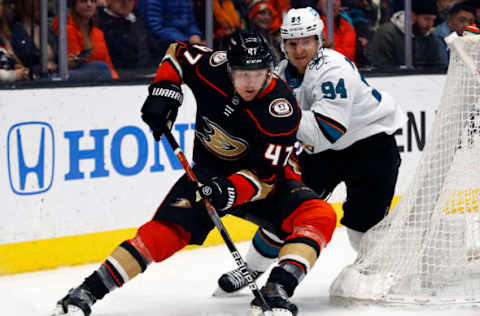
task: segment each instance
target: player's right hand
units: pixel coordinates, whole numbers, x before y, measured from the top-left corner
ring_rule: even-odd
[[[223,211],[233,206],[236,200],[236,191],[234,186],[232,182],[227,178],[220,177],[222,178],[214,178],[209,180],[204,183],[198,183],[198,188],[196,192],[196,202],[200,202],[201,200],[206,199],[210,201],[215,208],[219,211]]]
[[[183,100],[183,95],[181,87],[173,82],[165,81],[159,81],[149,86],[149,95],[146,100],[141,109],[142,115],[142,120],[146,122],[153,132],[154,140],[159,141],[166,128],[171,129],[177,115],[178,109]]]

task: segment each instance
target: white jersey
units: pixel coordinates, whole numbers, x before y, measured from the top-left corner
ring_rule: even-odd
[[[298,140],[304,144],[308,153],[317,153],[328,149],[340,150],[348,147],[357,141],[382,132],[391,135],[404,124],[407,119],[405,114],[388,93],[379,91],[369,86],[354,64],[343,55],[331,49],[320,48],[317,56],[308,65],[300,85],[296,88],[287,69],[288,61],[284,59],[278,66],[275,72],[291,86],[302,110],[302,117],[297,135]]]

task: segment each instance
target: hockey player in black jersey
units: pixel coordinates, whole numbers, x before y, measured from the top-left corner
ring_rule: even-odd
[[[315,262],[320,252],[330,240],[336,224],[336,216],[331,206],[302,184],[294,153],[294,145],[301,113],[291,92],[284,82],[271,74],[271,56],[268,47],[259,36],[239,33],[231,37],[228,51],[212,51],[204,46],[190,45],[180,42],[171,45],[161,63],[142,109],[142,118],[152,130],[154,138],[158,141],[167,127],[171,129],[183,97],[181,84],[188,85],[196,98],[197,108],[193,159],[195,163],[194,171],[202,185],[196,187],[185,175],[178,180],[158,208],[152,220],[141,226],[135,237],[120,244],[97,270],[87,277],[81,285],[72,289],[59,301],[55,310],[51,315],[88,316],[94,303],[135,276],[145,271],[150,263],[163,261],[189,244],[202,244],[214,225],[200,202],[201,198],[209,199],[221,217],[228,213],[251,221],[285,239],[279,256],[281,260],[273,269],[261,292],[271,307],[285,315],[296,315],[297,307],[289,300],[297,286]],[[252,300],[252,311],[261,311],[259,302]]]
[[[346,200],[342,207],[344,212],[340,223],[346,227],[349,240],[353,248],[357,250],[364,233],[379,222],[386,216],[394,195],[398,172],[401,161],[394,134],[396,130],[404,125],[407,118],[401,108],[387,92],[377,90],[370,86],[354,64],[343,55],[322,46],[323,23],[315,9],[308,7],[289,10],[283,21],[281,28],[282,46],[287,58],[278,65],[276,73],[287,81],[296,96],[302,111],[302,117],[297,137],[305,149],[299,157],[303,182],[326,199],[342,181],[346,186]],[[273,263],[282,246],[282,238],[259,228],[253,239],[245,260],[252,271],[257,277]],[[219,289],[214,294],[219,296],[237,291],[248,284],[239,275],[236,270],[222,274],[219,280]]]

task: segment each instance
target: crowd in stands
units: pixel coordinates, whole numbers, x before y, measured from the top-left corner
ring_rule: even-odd
[[[151,77],[170,43],[178,40],[205,45],[205,0],[67,0],[67,44],[69,79],[82,81],[95,80],[110,80],[141,75]],[[327,0],[213,0],[214,34],[214,49],[225,49],[227,36],[240,29],[261,34],[270,43],[276,63],[283,58],[279,29],[283,18],[289,9],[310,6],[319,12],[325,25],[324,34],[324,45],[342,53],[362,69],[387,70],[398,69],[405,64],[405,21],[404,0],[333,0],[333,38],[329,38],[327,18]],[[47,53],[48,63],[46,73],[40,69],[39,0],[0,0],[0,81],[16,81],[41,78],[52,78],[58,75],[58,18],[56,14],[56,0],[49,0],[49,17]],[[412,28],[413,63],[416,68],[447,68],[449,53],[444,38],[452,32],[462,35],[465,27],[480,23],[480,0],[412,0],[411,24]]]

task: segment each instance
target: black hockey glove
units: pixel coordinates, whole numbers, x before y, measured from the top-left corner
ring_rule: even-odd
[[[197,191],[196,192],[196,201],[199,202],[203,199],[209,200],[215,208],[219,211],[223,211],[228,209],[233,206],[235,202],[237,197],[235,188],[232,182],[227,178],[214,178],[209,180],[204,183],[200,183]]]
[[[153,132],[154,140],[159,141],[166,128],[171,129],[176,118],[179,106],[182,104],[183,98],[182,88],[173,82],[165,81],[160,81],[149,85],[149,95],[146,100],[141,109],[142,115],[142,120],[146,122]]]

